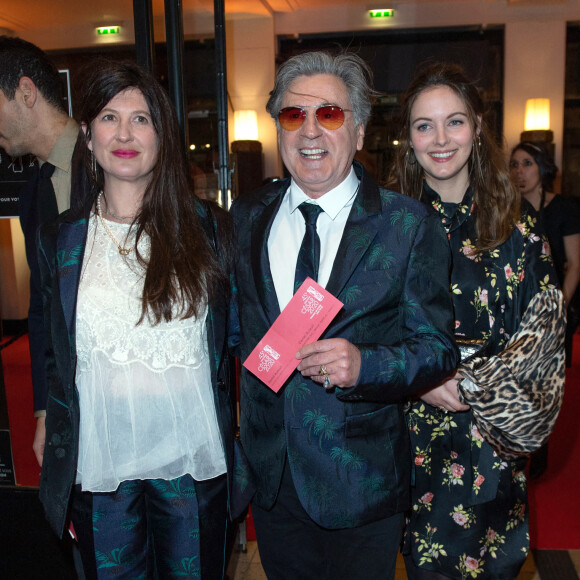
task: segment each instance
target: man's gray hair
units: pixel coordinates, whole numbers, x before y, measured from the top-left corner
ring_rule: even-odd
[[[266,107],[267,112],[278,122],[277,116],[282,106],[283,97],[295,80],[302,76],[310,76],[324,74],[334,75],[343,81],[346,87],[354,117],[355,127],[362,124],[365,129],[371,115],[372,101],[379,94],[373,89],[372,72],[365,61],[356,54],[344,52],[335,56],[326,52],[316,51],[305,53],[292,57],[283,64],[278,71],[274,87],[270,94]]]

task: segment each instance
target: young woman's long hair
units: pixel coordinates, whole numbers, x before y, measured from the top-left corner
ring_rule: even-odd
[[[91,206],[104,186],[103,170],[94,160],[86,144],[91,138],[91,123],[112,98],[126,89],[139,89],[147,102],[158,139],[158,156],[136,220],[136,256],[145,270],[145,275],[140,323],[146,316],[154,323],[170,320],[175,317],[186,318],[198,315],[203,307],[214,294],[223,290],[226,282],[226,275],[214,250],[204,231],[199,213],[201,206],[190,186],[180,131],[174,108],[165,91],[153,76],[133,62],[92,61],[84,87],[80,120],[86,128],[85,146],[80,148],[85,171],[81,179],[80,192],[73,192],[72,210]],[[150,237],[150,254],[144,257],[138,250],[138,243],[144,233]],[[213,220],[209,210],[207,220]]]
[[[388,185],[393,189],[397,189],[408,196],[420,199],[423,191],[424,170],[419,164],[411,147],[411,110],[416,99],[422,92],[438,87],[448,87],[456,93],[465,105],[470,123],[473,129],[474,138],[469,163],[469,180],[474,193],[475,213],[475,222],[477,234],[476,247],[479,252],[496,248],[508,239],[519,216],[520,196],[510,179],[502,153],[496,143],[484,118],[484,108],[483,101],[475,85],[467,79],[462,68],[458,65],[446,63],[430,63],[418,73],[407,90],[403,99],[400,117],[400,134],[395,165],[389,179]]]

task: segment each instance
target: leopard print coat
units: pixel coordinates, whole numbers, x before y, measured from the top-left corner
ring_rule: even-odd
[[[555,425],[564,395],[565,369],[564,341],[566,324],[566,315],[562,292],[556,288],[535,294],[524,313],[521,325],[500,354],[487,360],[475,357],[459,368],[464,378],[459,385],[462,400],[470,406],[480,433],[502,459],[511,459],[528,454],[540,448],[548,439]]]

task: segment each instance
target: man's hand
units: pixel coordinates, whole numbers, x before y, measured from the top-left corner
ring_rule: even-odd
[[[35,454],[37,460],[40,467],[42,467],[43,460],[43,456],[45,445],[46,432],[45,427],[45,417],[38,417],[37,420],[36,429],[33,444],[33,450]]]
[[[303,346],[296,354],[296,358],[302,359],[297,368],[305,377],[310,377],[313,381],[323,384],[325,380],[325,375],[320,373],[323,366],[331,385],[343,388],[353,387],[358,379],[361,366],[361,356],[358,348],[345,339],[335,338],[317,341]]]
[[[469,410],[470,406],[464,404],[459,400],[458,389],[458,383],[463,377],[459,372],[454,377],[429,390],[425,391],[420,397],[423,401],[442,410],[454,412],[465,411]]]

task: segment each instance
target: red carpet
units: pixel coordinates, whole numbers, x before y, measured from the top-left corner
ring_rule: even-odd
[[[550,440],[548,470],[541,478],[531,481],[529,488],[531,544],[533,548],[545,550],[557,550],[580,549],[580,493],[577,489],[580,484],[580,333],[575,336],[573,367],[568,369],[565,399],[555,430]],[[31,448],[35,427],[35,420],[33,416],[32,389],[27,335],[23,336],[2,351],[2,357],[17,485],[35,486],[39,484],[39,469]],[[253,539],[254,531],[251,519],[248,523],[248,539]]]
[[[550,439],[549,448],[548,469],[539,479],[530,481],[529,490],[531,544],[533,548],[544,550],[580,550],[580,491],[577,487],[580,483],[580,335],[577,331],[574,338],[573,365],[567,372],[565,397],[555,430]]]
[[[25,486],[39,486],[40,469],[33,453],[32,446],[36,424],[36,420],[33,415],[33,403],[28,336],[24,335],[5,348],[1,352],[3,367],[13,455],[15,475],[17,484]]]

